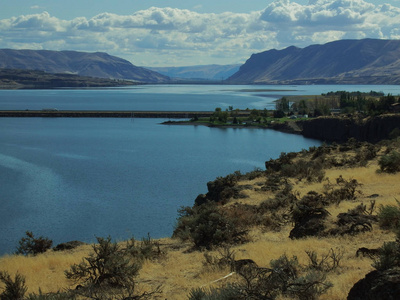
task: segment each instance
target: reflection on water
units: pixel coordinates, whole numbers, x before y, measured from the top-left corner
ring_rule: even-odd
[[[171,236],[178,208],[183,205],[192,205],[197,195],[206,192],[206,183],[220,176],[224,176],[237,170],[245,172],[264,167],[264,161],[277,156],[283,151],[294,151],[320,144],[316,141],[269,130],[255,129],[222,129],[199,126],[168,126],[158,124],[163,120],[153,119],[136,119],[134,123],[127,119],[59,118],[1,118],[0,179],[1,191],[0,224],[1,228],[0,253],[12,251],[27,229],[53,239],[55,243],[71,240],[93,241],[95,236],[112,236],[116,238],[127,238],[133,235],[139,239],[149,233],[154,237]],[[11,218],[9,210],[13,211]]]

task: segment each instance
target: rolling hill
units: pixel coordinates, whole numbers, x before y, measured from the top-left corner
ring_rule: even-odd
[[[168,77],[144,68],[135,66],[128,61],[102,52],[91,53],[72,51],[28,50],[0,49],[0,68],[9,69],[38,70],[50,73],[63,73],[102,78],[119,79],[132,80],[137,82],[150,83],[159,83],[169,81]]]
[[[400,84],[400,40],[363,39],[361,40],[341,40],[319,45],[312,45],[305,48],[299,48],[292,46],[282,50],[270,50],[257,54],[253,54],[239,70],[227,80],[231,84],[257,84],[261,83],[268,84]]]

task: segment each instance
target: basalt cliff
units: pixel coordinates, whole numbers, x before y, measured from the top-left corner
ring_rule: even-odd
[[[297,122],[297,124],[301,129],[301,134],[306,137],[313,138],[330,142],[344,142],[350,138],[354,138],[360,141],[377,142],[381,140],[390,138],[391,134],[394,134],[396,130],[400,132],[400,115],[396,114],[388,114],[372,117],[363,118],[359,117],[321,117],[304,121]]]

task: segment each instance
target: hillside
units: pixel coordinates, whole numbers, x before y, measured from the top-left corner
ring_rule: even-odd
[[[42,71],[32,70],[8,69],[0,69],[0,89],[40,89],[59,88],[70,87],[75,88],[98,87],[115,87],[120,86],[133,85],[134,83],[130,81],[91,77],[74,75],[75,74],[53,74]]]
[[[126,60],[100,52],[91,53],[72,51],[27,50],[0,49],[0,68],[11,69],[39,70],[51,73],[61,73],[74,74],[82,76],[116,79],[120,79],[131,80],[144,83],[156,83],[169,81],[168,77],[147,69],[135,66]]]
[[[302,49],[292,46],[282,50],[270,50],[252,55],[240,68],[238,72],[231,76],[227,81],[233,84],[247,83],[284,84],[400,84],[400,40],[362,39],[364,40],[341,40],[321,45],[312,45]]]
[[[239,70],[240,65],[200,65],[198,66],[169,67],[148,67],[148,69],[152,70],[164,75],[172,78],[185,79],[192,79],[215,80],[223,80],[229,77],[235,73]]]
[[[228,299],[221,296],[231,293],[263,293],[270,283],[277,280],[286,274],[288,267],[293,273],[288,277],[283,277],[284,283],[293,282],[291,289],[283,289],[283,296],[277,290],[268,299],[314,299],[339,300],[346,299],[353,285],[374,269],[372,265],[376,258],[357,251],[361,248],[375,249],[395,239],[395,234],[383,226],[376,216],[382,205],[395,205],[399,196],[398,173],[378,172],[382,158],[390,151],[399,149],[399,139],[375,145],[353,141],[340,145],[323,146],[295,153],[282,153],[279,159],[266,161],[267,171],[256,170],[246,174],[235,173],[208,183],[208,193],[196,199],[197,206],[182,208],[173,239],[168,238],[152,241],[145,239],[141,242],[136,241],[136,250],[146,256],[135,279],[135,295],[153,291],[157,293],[139,299]],[[25,277],[29,293],[37,293],[40,286],[42,293],[59,292],[57,299],[73,299],[74,293],[84,294],[85,289],[74,290],[78,282],[68,281],[64,273],[71,265],[81,263],[83,257],[88,257],[92,250],[89,245],[62,252],[49,251],[33,257],[17,256],[7,256],[0,258],[1,269],[13,275],[17,272]],[[100,299],[134,299],[116,293],[115,289],[103,290],[96,295]],[[277,279],[268,275],[279,264],[286,264]],[[252,262],[252,266],[240,270],[236,262]],[[194,297],[209,292],[214,293],[214,297]],[[306,290],[292,288],[301,287],[308,281]],[[207,242],[199,248],[195,244],[202,241]],[[233,299],[249,299],[246,295]],[[128,243],[120,243],[121,247],[128,247]],[[308,292],[319,297],[310,298]],[[206,199],[212,202],[200,204]],[[221,237],[229,238],[222,243]],[[227,243],[229,247],[218,247]],[[138,255],[132,253],[138,262]]]

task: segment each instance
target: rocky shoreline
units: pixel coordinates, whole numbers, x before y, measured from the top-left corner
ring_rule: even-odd
[[[273,123],[269,125],[245,124],[241,125],[231,124],[226,124],[218,125],[211,123],[204,122],[176,121],[170,121],[162,124],[175,125],[202,125],[210,127],[227,128],[252,128],[271,129],[287,133],[304,135],[304,137],[316,139],[328,142],[345,142],[351,138],[355,138],[356,140],[370,142],[374,143],[382,140],[391,138],[391,134],[396,134],[395,130],[400,132],[400,114],[387,114],[372,117],[362,118],[355,116],[339,116],[321,117],[297,121],[289,121],[282,123]]]

